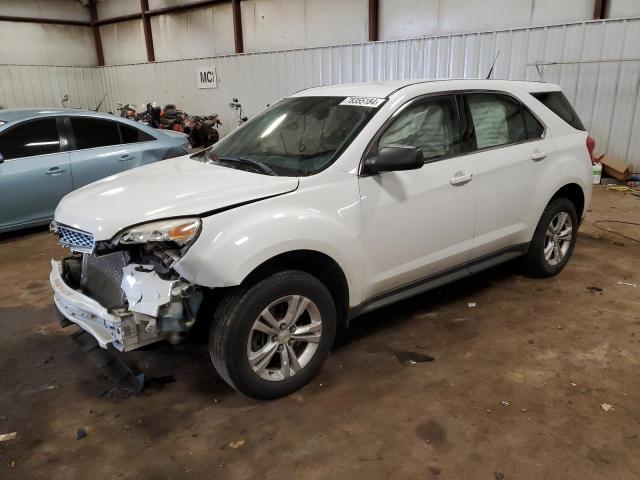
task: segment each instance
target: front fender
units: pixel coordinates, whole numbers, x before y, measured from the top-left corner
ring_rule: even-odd
[[[362,258],[360,238],[360,207],[356,179],[349,178],[351,189],[340,183],[313,188],[311,193],[308,189],[243,206],[205,218],[199,238],[182,259],[174,265],[174,269],[189,282],[210,288],[234,286],[238,285],[253,271],[262,264],[277,255],[298,250],[310,250],[324,254],[333,259],[343,271],[349,287],[349,302],[352,306],[359,300],[362,271]]]

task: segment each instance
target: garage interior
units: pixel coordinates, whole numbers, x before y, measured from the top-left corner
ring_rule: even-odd
[[[67,254],[45,225],[0,234],[0,328],[0,478],[229,478],[454,478],[458,479],[637,478],[640,467],[640,382],[640,45],[640,2],[633,0],[87,0],[1,0],[0,5],[0,111],[21,108],[98,110],[119,115],[123,105],[170,104],[192,115],[218,115],[221,139],[268,105],[299,90],[319,85],[413,79],[486,78],[558,83],[595,140],[594,158],[601,167],[571,261],[563,272],[549,280],[528,278],[514,261],[357,318],[312,383],[297,393],[269,402],[249,399],[227,386],[212,369],[205,338],[197,332],[177,347],[163,342],[129,353],[127,361],[146,376],[145,390],[131,393],[91,363],[71,339],[71,329],[60,328],[49,282],[50,260]],[[229,104],[241,103],[243,115]]]

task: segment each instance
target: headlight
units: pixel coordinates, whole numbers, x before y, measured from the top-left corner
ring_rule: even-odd
[[[140,225],[127,229],[116,237],[116,243],[127,244],[141,244],[149,242],[173,242],[179,246],[183,246],[187,244],[196,237],[200,230],[201,226],[201,221],[197,218],[182,218],[152,222]]]

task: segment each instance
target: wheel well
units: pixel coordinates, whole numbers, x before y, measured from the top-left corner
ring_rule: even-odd
[[[252,271],[242,283],[253,283],[269,276],[279,271],[290,269],[303,271],[312,275],[321,281],[327,288],[334,299],[336,305],[338,320],[342,326],[346,326],[349,301],[348,283],[341,267],[328,255],[313,250],[295,250],[278,255],[266,261]]]
[[[578,184],[572,183],[564,186],[557,191],[554,195],[551,200],[558,198],[566,198],[571,201],[574,205],[580,222],[582,217],[585,203],[584,194],[582,188]]]

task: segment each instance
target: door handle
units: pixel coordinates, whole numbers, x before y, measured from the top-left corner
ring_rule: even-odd
[[[536,150],[531,155],[532,160],[537,161],[543,160],[547,155],[546,153],[542,151]]]
[[[458,171],[450,181],[450,184],[455,186],[458,185],[462,185],[467,183],[471,181],[473,177],[473,174],[469,173],[459,172]]]
[[[53,167],[51,168],[45,172],[45,174],[50,175],[58,175],[66,171],[66,169],[61,168],[57,167]]]
[[[130,155],[121,155],[119,161],[121,162],[125,162],[130,160],[134,158]]]

